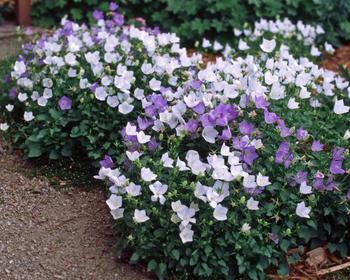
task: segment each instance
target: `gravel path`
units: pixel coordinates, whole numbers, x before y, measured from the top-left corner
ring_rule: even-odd
[[[88,191],[77,188],[69,192],[63,193],[50,186],[46,178],[35,178],[31,179],[25,175],[25,169],[22,160],[5,152],[0,143],[0,280],[25,279],[31,280],[52,279],[97,279],[114,279],[137,280],[148,279],[145,274],[125,264],[119,263],[113,252],[113,239],[110,216],[105,205],[104,193],[98,190]]]

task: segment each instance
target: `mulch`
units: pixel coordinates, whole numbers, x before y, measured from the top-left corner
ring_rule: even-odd
[[[338,65],[343,65],[348,71],[349,73],[350,69],[350,44],[348,44],[336,49],[336,50],[334,54],[326,57],[322,64],[323,67],[329,70],[335,71],[336,72],[340,70]]]

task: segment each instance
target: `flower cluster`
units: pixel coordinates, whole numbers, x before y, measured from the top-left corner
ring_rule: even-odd
[[[224,46],[217,41],[211,42],[207,39],[203,39],[201,46],[204,50],[211,50],[217,52],[222,52],[224,56],[232,55],[233,56],[249,54],[255,55],[259,50],[263,50],[266,53],[270,53],[275,49],[276,45],[281,46],[288,46],[292,54],[299,56],[305,56],[315,60],[322,54],[322,50],[328,53],[332,53],[335,51],[332,45],[326,42],[322,45],[319,45],[319,37],[326,33],[320,25],[315,26],[309,25],[299,21],[295,24],[287,18],[282,19],[284,20],[272,20],[260,19],[260,21],[255,22],[253,28],[248,25],[242,30],[234,29],[233,32],[237,40],[232,44],[227,44]]]
[[[122,131],[125,149],[123,172],[126,179],[124,188],[136,185],[140,186],[139,196],[131,198],[123,189],[111,187],[112,196],[121,194],[126,202],[123,218],[129,226],[132,239],[129,243],[147,259],[153,257],[137,246],[142,238],[137,232],[140,227],[129,225],[136,206],[148,218],[141,221],[144,228],[153,228],[163,224],[171,233],[169,238],[174,238],[175,229],[182,244],[193,244],[193,250],[201,250],[201,235],[210,228],[212,236],[225,239],[225,245],[236,242],[248,234],[252,239],[261,238],[261,246],[266,247],[282,244],[295,245],[302,243],[303,231],[309,224],[308,220],[318,221],[324,219],[322,202],[328,198],[338,197],[344,215],[349,212],[347,175],[345,171],[350,168],[349,156],[348,129],[343,123],[348,112],[349,93],[348,82],[335,73],[322,69],[307,58],[293,56],[287,47],[277,43],[276,39],[263,39],[256,56],[247,55],[236,58],[229,56],[192,73],[191,78],[178,86],[171,94],[160,91],[148,99],[148,103],[143,106],[143,114],[134,120],[130,119]],[[238,233],[234,241],[228,239],[227,233],[234,230]],[[171,241],[165,237],[159,238],[149,233],[149,238],[154,238],[166,243]]]
[[[104,152],[108,152],[110,139],[116,135],[114,131],[119,129],[119,123],[125,115],[138,115],[137,111],[141,104],[154,102],[154,106],[149,106],[148,111],[161,110],[159,101],[155,92],[171,93],[171,89],[191,75],[191,67],[201,61],[199,55],[188,57],[185,49],[180,47],[179,38],[174,34],[164,33],[144,27],[139,28],[123,25],[122,16],[114,9],[109,12],[108,17],[99,12],[94,13],[97,23],[92,29],[84,25],[79,25],[66,19],[62,19],[62,27],[50,35],[45,35],[35,43],[23,45],[23,55],[15,62],[11,76],[15,86],[11,89],[6,109],[14,115],[19,115],[28,124],[22,125],[24,133],[14,137],[20,142],[30,138],[22,147],[30,157],[48,153],[52,159],[60,155],[69,155],[75,146],[82,146],[90,152],[89,156],[96,160],[102,154],[94,151],[101,147],[106,147]],[[11,125],[2,123],[1,130],[7,130]],[[151,94],[149,102],[144,98]],[[54,126],[54,131],[45,131]],[[102,135],[98,130],[105,129]],[[74,137],[74,142],[68,139]],[[45,141],[38,140],[45,137]],[[112,123],[107,119],[113,119]],[[32,152],[39,149],[39,152]]]

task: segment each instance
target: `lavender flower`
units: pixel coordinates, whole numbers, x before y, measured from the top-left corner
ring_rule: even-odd
[[[114,15],[113,18],[114,21],[117,26],[122,26],[124,23],[124,19],[123,15],[117,13],[117,14]]]
[[[323,150],[324,149],[324,145],[318,140],[314,140],[312,144],[311,149],[314,152],[319,152]]]
[[[102,159],[99,163],[101,167],[108,168],[113,168],[114,164],[114,163],[111,157],[107,155],[105,155],[103,161]]]
[[[194,80],[192,81],[191,82],[191,87],[196,90],[200,90],[202,83],[200,80]]]
[[[288,142],[281,142],[279,147],[275,155],[275,162],[277,163],[284,164],[285,168],[288,168],[293,160],[294,158],[293,154],[290,151],[290,143]]]
[[[65,96],[63,96],[63,98],[62,96],[58,102],[59,106],[61,110],[70,110],[72,106],[72,100],[69,98]]]
[[[270,124],[272,124],[278,121],[279,119],[279,117],[274,113],[269,112],[268,110],[264,110],[264,119],[265,123]]]
[[[185,127],[186,131],[190,132],[191,133],[195,133],[197,130],[199,124],[197,120],[192,119],[188,120],[185,124]]]
[[[103,12],[98,10],[94,10],[93,14],[92,14],[95,20],[101,20],[105,17],[104,16]]]
[[[273,233],[269,233],[268,235],[269,239],[275,243],[277,245],[279,243],[279,239],[278,235]]]
[[[307,139],[307,138],[309,135],[307,131],[308,130],[305,130],[301,128],[299,128],[298,130],[297,128],[296,135],[296,136],[299,141]]]
[[[148,118],[143,118],[139,116],[138,116],[137,120],[138,128],[139,126],[140,130],[144,130],[153,125],[154,121]]]
[[[109,5],[109,10],[112,11],[116,11],[119,7],[119,5],[117,3],[113,2],[112,1]]]
[[[243,149],[242,158],[243,161],[250,166],[252,166],[253,162],[258,158],[258,153],[257,155],[256,150],[254,146],[248,146]]]
[[[270,103],[266,101],[264,97],[263,96],[259,96],[254,99],[254,103],[256,107],[256,108],[261,109],[267,109],[269,107]]]
[[[199,103],[191,109],[193,110],[193,111],[200,115],[204,113],[205,111],[205,106],[203,102],[201,102]]]
[[[243,121],[239,124],[239,128],[240,132],[244,135],[249,135],[253,133],[255,129],[254,125],[244,120],[245,121]]]

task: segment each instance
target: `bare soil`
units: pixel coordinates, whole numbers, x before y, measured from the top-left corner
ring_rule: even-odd
[[[0,279],[30,280],[63,279],[92,279],[117,279],[134,280],[149,279],[139,268],[135,268],[119,261],[116,256],[113,244],[116,239],[113,235],[112,222],[106,206],[104,193],[99,190],[88,191],[77,187],[63,193],[52,186],[45,177],[30,178],[26,165],[21,159],[8,153],[0,142]]]

